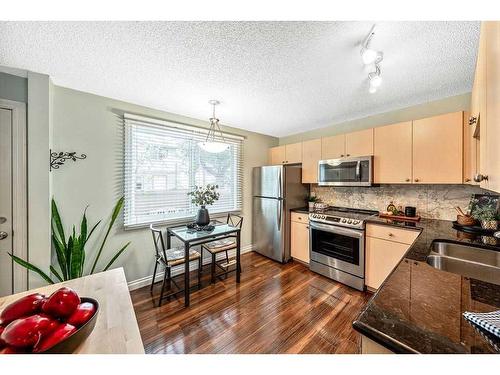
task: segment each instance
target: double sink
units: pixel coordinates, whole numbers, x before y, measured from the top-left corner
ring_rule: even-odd
[[[437,269],[488,282],[495,284],[500,285],[500,251],[490,250],[475,246],[456,243],[439,240],[435,240],[431,246],[431,251],[427,258],[426,262],[431,266]]]

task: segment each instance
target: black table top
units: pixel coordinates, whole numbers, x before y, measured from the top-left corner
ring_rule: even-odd
[[[416,223],[396,222],[380,218],[373,218],[366,222],[382,225],[388,225],[421,231],[420,235],[353,324],[355,329],[375,341],[398,353],[499,353],[500,340],[490,336],[485,336],[462,317],[463,311],[488,312],[500,309],[500,285],[493,284],[436,269],[425,263],[430,252],[431,244],[436,239],[476,245],[500,252],[500,241],[490,237],[468,234],[454,229],[451,221],[424,219]]]

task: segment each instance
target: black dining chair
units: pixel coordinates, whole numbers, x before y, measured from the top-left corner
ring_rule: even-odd
[[[158,306],[161,306],[163,298],[169,298],[183,291],[184,291],[175,281],[172,277],[172,268],[181,265],[185,264],[184,249],[182,246],[169,249],[165,249],[164,241],[162,231],[150,225],[150,229],[152,233],[155,249],[155,266],[150,290],[152,294],[159,263],[164,266],[164,273]],[[198,269],[197,273],[198,279],[198,289],[201,285],[202,259],[201,254],[193,249],[190,249],[189,254],[189,261],[198,261]],[[166,283],[171,292],[164,296],[164,292]],[[172,282],[176,286],[177,290],[172,292],[171,287]],[[183,287],[190,287],[188,284]]]
[[[216,277],[220,277],[226,275],[234,270],[229,271],[229,266],[235,264],[236,260],[229,260],[228,251],[231,250],[236,249],[236,236],[231,236],[231,237],[203,244],[201,247],[211,254],[211,284],[215,283]],[[243,217],[239,215],[228,213],[226,223],[230,225],[241,229],[243,221]],[[217,255],[224,252],[226,257],[218,260],[217,259]],[[223,272],[216,274],[216,267],[220,268]]]

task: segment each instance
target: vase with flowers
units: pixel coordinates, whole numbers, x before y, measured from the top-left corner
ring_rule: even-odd
[[[192,197],[191,202],[199,207],[199,209],[196,218],[196,224],[200,226],[207,226],[210,222],[210,218],[208,210],[206,207],[207,205],[211,205],[220,198],[220,194],[217,190],[220,186],[213,184],[208,184],[205,186],[195,186],[194,190],[187,194]]]

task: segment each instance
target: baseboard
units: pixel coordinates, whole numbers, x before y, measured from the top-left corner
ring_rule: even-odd
[[[130,291],[146,286],[151,284],[153,275],[151,275],[135,280],[128,282],[128,287]],[[184,267],[182,266],[177,266],[172,269],[172,277],[183,273]],[[247,253],[253,251],[253,245],[248,245],[241,248],[241,254]],[[211,260],[211,257],[205,256],[203,260],[203,265],[210,264]],[[197,263],[193,261],[190,265],[190,270],[192,271],[197,269]],[[163,276],[163,270],[162,272],[158,272],[156,276],[156,280],[161,280]],[[230,256],[235,256],[235,249],[228,252]]]

